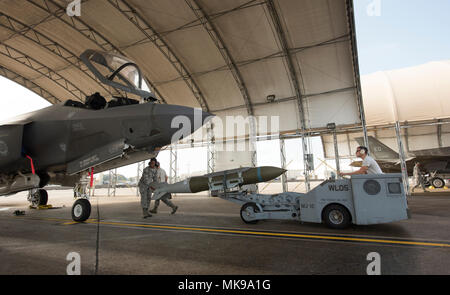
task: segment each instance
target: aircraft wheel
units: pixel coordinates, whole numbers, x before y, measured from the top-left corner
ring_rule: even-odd
[[[240,214],[241,218],[245,223],[250,224],[255,224],[259,221],[257,220],[252,220],[252,217],[254,217],[255,213],[259,213],[260,211],[259,209],[255,203],[245,203],[241,208]]]
[[[445,181],[442,179],[438,177],[436,177],[431,180],[431,182],[432,186],[436,188],[443,188],[445,185]]]
[[[90,216],[91,210],[91,206],[90,202],[86,199],[79,199],[73,204],[72,209],[72,219],[77,222],[83,222],[87,220]]]
[[[333,204],[334,205],[330,205],[325,208],[322,214],[322,218],[326,225],[331,228],[336,229],[342,229],[346,228],[350,225],[351,221],[351,216],[347,209],[341,205]]]
[[[48,195],[47,191],[43,189],[39,189],[37,193],[39,194],[39,198],[38,203],[40,205],[47,205],[48,199]]]

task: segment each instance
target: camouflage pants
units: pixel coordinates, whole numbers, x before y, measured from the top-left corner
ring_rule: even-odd
[[[152,192],[149,186],[145,185],[139,185],[139,190],[141,198],[141,207],[144,208],[148,208],[150,207]]]
[[[424,177],[417,177],[419,178],[415,178],[414,181],[415,185],[412,189],[412,191],[413,191],[420,186],[421,186],[424,191],[426,191],[425,181]]]
[[[171,195],[169,194],[167,194],[165,195],[159,199],[155,201],[155,202],[153,210],[157,210],[158,206],[159,208],[160,200],[164,203],[169,207],[173,209],[176,207],[170,200],[171,199]]]

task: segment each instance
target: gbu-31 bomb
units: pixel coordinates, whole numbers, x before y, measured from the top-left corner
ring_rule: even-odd
[[[208,174],[201,176],[192,177],[173,184],[157,184],[155,188],[154,194],[152,199],[156,200],[168,193],[196,193],[209,190],[229,189],[238,186],[266,182],[274,179],[286,172],[286,170],[278,167],[265,166],[263,167],[256,167],[252,168],[248,167],[222,171]]]

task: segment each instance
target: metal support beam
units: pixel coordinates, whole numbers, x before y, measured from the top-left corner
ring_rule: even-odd
[[[186,4],[190,7],[205,29],[216,46],[223,58],[228,68],[232,74],[235,81],[242,95],[249,116],[253,116],[253,110],[250,97],[246,86],[244,82],[240,71],[236,65],[234,60],[217,29],[214,24],[209,17],[204,11],[197,0],[185,0]]]
[[[280,154],[281,164],[281,168],[287,170],[286,161],[285,142],[284,138],[279,140],[280,144]],[[287,192],[288,190],[287,172],[285,173],[283,173],[281,177],[281,181],[283,192]]]
[[[349,34],[342,36],[325,41],[310,45],[294,48],[289,48],[289,54],[295,54],[302,51],[315,48],[336,44],[336,43],[347,42],[349,41]],[[276,58],[284,58],[286,57],[283,51],[279,51],[266,56],[245,60],[235,61],[236,67],[244,67],[252,64],[258,62]],[[191,77],[200,77],[204,75],[216,72],[224,71],[228,71],[229,69],[228,65],[225,65],[212,69],[204,71],[191,73]],[[162,81],[155,82],[155,85],[160,86],[177,81],[181,81],[183,77],[178,77],[173,79]],[[357,87],[351,87],[351,89],[355,89]]]
[[[338,152],[338,143],[336,129],[335,127],[333,130],[333,136],[334,148],[335,158],[336,168],[337,176],[338,176],[341,170],[340,169],[339,150]]]
[[[439,148],[442,148],[443,147],[442,136],[442,126],[443,125],[439,124],[437,126],[437,136],[438,144]],[[439,123],[443,120],[438,119],[438,123]]]
[[[116,196],[117,176],[117,169],[114,169],[109,171],[109,175],[108,192],[108,196]]]
[[[351,36],[351,45],[353,57],[353,62],[354,76],[356,87],[357,102],[358,104],[360,114],[360,118],[363,131],[364,145],[370,150],[366,125],[365,113],[364,108],[362,94],[360,78],[360,74],[358,56],[358,51],[356,39],[356,33],[355,18],[353,0],[346,0],[347,10],[347,15],[349,28]]]
[[[34,82],[2,66],[0,66],[0,75],[12,81],[17,83],[26,88],[32,91],[46,100],[51,103],[55,104],[62,102],[56,97],[48,91],[43,88]]]
[[[176,182],[177,182],[178,178],[177,171],[178,173],[177,164],[177,148],[175,145],[171,145],[173,146],[170,146],[170,158],[169,177],[169,182],[172,184]]]
[[[267,0],[267,7],[271,16],[278,38],[280,42],[285,59],[287,63],[289,75],[296,94],[297,101],[299,110],[299,114],[301,123],[302,145],[302,149],[304,157],[304,167],[305,181],[306,191],[309,192],[310,191],[309,174],[311,168],[307,159],[307,155],[309,154],[309,137],[305,130],[307,130],[305,116],[305,112],[303,102],[303,95],[302,95],[299,82],[295,68],[292,56],[290,53],[287,40],[279,17],[273,0]]]
[[[183,79],[190,90],[198,102],[201,108],[205,111],[209,111],[208,105],[201,91],[184,64],[181,61],[175,53],[170,47],[144,18],[124,0],[108,0],[109,3],[115,8],[155,45],[171,64],[178,73]]]
[[[245,3],[244,3],[232,8],[209,15],[209,18],[212,20],[226,15],[237,11],[249,8],[256,6],[265,5],[265,0],[251,0]],[[201,18],[197,18],[177,27],[177,28],[159,32],[160,37],[165,37],[173,33],[199,26],[201,26],[203,19]],[[123,47],[124,49],[143,44],[151,42],[148,38],[143,39]]]
[[[397,121],[395,124],[395,128],[398,146],[401,168],[403,183],[405,194],[410,197],[409,186],[409,181],[406,163],[404,150],[403,143],[401,136],[401,130],[400,123]]]
[[[405,128],[404,130],[405,140],[405,144],[406,152],[409,153],[410,151],[409,143],[409,139],[408,128]],[[406,121],[404,125],[406,126],[408,125],[408,121],[407,123]]]
[[[83,64],[78,56],[70,50],[53,40],[39,32],[30,26],[27,25],[12,17],[0,12],[0,26],[9,30],[15,34],[13,35],[19,35],[36,44],[59,57],[82,72],[106,92],[112,96],[119,94],[112,87],[106,88],[84,64]]]
[[[215,159],[216,161],[215,145],[214,128],[214,124],[208,121],[207,126],[207,173],[211,173],[215,172]]]
[[[113,52],[118,53],[126,57],[127,55],[119,49],[110,41],[106,38],[103,35],[83,21],[78,17],[72,17],[68,16],[66,12],[66,8],[57,3],[53,0],[25,0],[32,4],[36,7],[46,12],[51,16],[55,18],[64,23],[75,31],[80,33],[88,39],[96,44],[102,50],[108,52]],[[147,80],[151,89],[164,104],[166,101],[151,81],[147,77]],[[49,19],[49,17],[45,17],[40,23]]]
[[[37,60],[28,56],[24,53],[10,46],[0,42],[0,54],[20,63],[33,70],[40,74],[39,78],[41,77],[45,77],[51,80],[72,95],[79,101],[84,102],[86,96],[86,93],[79,88],[70,81],[66,79],[62,76]]]
[[[211,121],[209,122],[208,122],[206,127],[207,129],[207,174],[215,172],[216,151],[214,131],[214,125]],[[212,196],[210,190],[208,194],[210,197]]]

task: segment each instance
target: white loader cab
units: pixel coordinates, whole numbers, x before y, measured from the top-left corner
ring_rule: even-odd
[[[247,223],[255,223],[259,220],[276,219],[289,219],[303,222],[324,223],[329,227],[338,229],[345,228],[352,224],[365,225],[387,223],[404,220],[410,218],[406,195],[403,188],[401,174],[383,174],[371,175],[354,175],[349,179],[326,180],[307,194],[288,192],[273,195],[257,194],[248,194],[244,191],[232,192],[225,192],[217,195],[223,199],[241,204],[241,219]]]

